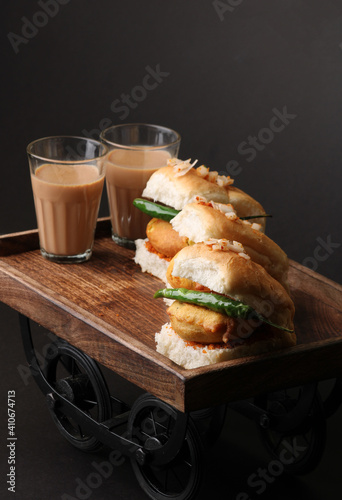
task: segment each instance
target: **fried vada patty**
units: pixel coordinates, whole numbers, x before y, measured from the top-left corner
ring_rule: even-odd
[[[185,341],[197,342],[205,344],[218,343],[233,341],[239,338],[244,338],[252,333],[254,328],[249,325],[247,321],[230,317],[201,306],[176,301],[166,310],[170,317],[171,325],[175,332]]]
[[[282,285],[268,274],[264,268],[250,259],[242,258],[238,252],[227,250],[213,249],[210,245],[203,243],[196,243],[181,250],[171,261],[167,269],[166,278],[172,288],[186,288],[190,290],[202,289],[204,291],[212,291],[242,302],[252,308],[259,314],[275,324],[288,329],[294,330],[293,320],[295,309],[293,301]]]
[[[146,230],[146,234],[151,244],[154,248],[158,252],[168,257],[172,257],[179,251],[183,248],[187,246],[188,238],[184,236],[182,237],[174,230],[169,222],[160,219],[154,218],[149,221]]]

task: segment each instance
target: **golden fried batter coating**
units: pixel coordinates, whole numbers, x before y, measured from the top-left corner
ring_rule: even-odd
[[[171,261],[167,269],[166,278],[169,284],[174,288],[198,289],[198,283],[217,293],[221,293],[236,300],[240,301],[254,309],[259,314],[266,317],[275,324],[290,329],[294,329],[293,320],[295,309],[293,301],[283,286],[268,274],[264,268],[250,259],[241,258],[238,253],[231,251],[214,250],[208,245],[201,243],[197,243],[181,250]],[[191,276],[190,280],[180,276]]]
[[[185,341],[198,342],[205,344],[228,342],[235,339],[248,332],[251,334],[254,329],[250,327],[244,322],[201,306],[176,301],[166,310],[170,317],[172,329]]]
[[[179,251],[183,248],[187,246],[188,238],[179,236],[178,232],[175,231],[170,223],[160,219],[154,218],[149,221],[146,229],[146,233],[147,237],[154,248],[160,253],[168,257],[172,257]]]
[[[170,317],[172,327],[177,334],[186,341],[194,341],[204,343],[213,343],[222,342],[222,336],[226,330],[227,316],[208,309],[204,307],[176,301],[167,309],[167,312]]]

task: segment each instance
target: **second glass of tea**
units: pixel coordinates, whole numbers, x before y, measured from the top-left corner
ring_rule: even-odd
[[[133,204],[133,200],[140,197],[151,175],[158,169],[167,165],[167,161],[178,156],[181,137],[176,131],[162,126],[137,123],[139,124],[123,124],[111,126],[101,133],[101,140],[109,149],[106,165],[106,184],[112,227],[112,238],[117,244],[129,248],[135,249],[134,240],[146,237],[145,230],[150,217],[138,210]]]

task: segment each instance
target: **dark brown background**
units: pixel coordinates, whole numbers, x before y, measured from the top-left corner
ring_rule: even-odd
[[[268,223],[268,234],[282,246],[291,258],[338,282],[342,282],[341,250],[342,246],[341,220],[342,50],[342,4],[332,0],[259,0],[243,0],[219,16],[212,1],[98,1],[64,0],[47,18],[38,15],[51,1],[3,0],[1,6],[2,28],[2,69],[1,88],[2,160],[0,190],[0,234],[34,228],[36,224],[25,150],[27,143],[40,137],[55,134],[96,135],[104,125],[126,122],[151,122],[175,128],[182,134],[180,157],[197,159],[222,173],[232,173],[237,185],[259,200],[274,217]],[[2,355],[1,406],[5,405],[7,390],[16,389],[18,400],[18,499],[60,499],[63,493],[75,495],[75,478],[84,478],[92,471],[90,458],[70,448],[57,434],[38,391],[31,381],[25,385],[17,369],[24,361],[15,313],[1,306]],[[230,415],[223,439],[213,451],[213,469],[218,469],[217,498],[234,499],[245,487],[248,476],[268,462],[256,443],[255,429],[242,419]],[[328,449],[324,461],[316,474],[286,483],[283,476],[259,498],[283,498],[334,499],[341,488],[340,467],[341,432],[338,423],[341,411],[329,423]],[[89,498],[144,498],[135,482],[127,462]],[[280,111],[285,107],[294,117],[250,162],[251,154],[241,154],[241,144],[250,137],[265,133],[276,108]],[[158,86],[142,94],[140,88],[150,67],[163,73]],[[122,94],[137,96],[128,112],[117,111]],[[8,39],[8,34],[31,36],[18,45],[17,55]],[[43,23],[35,32],[23,32],[28,20]],[[134,390],[120,381],[119,388],[134,396]],[[109,213],[105,195],[100,215]],[[1,467],[1,489],[7,467]],[[1,454],[6,458],[5,444],[3,440]],[[0,423],[4,429],[6,422],[4,415]],[[228,168],[236,164],[234,175]],[[335,247],[326,247],[329,240]]]

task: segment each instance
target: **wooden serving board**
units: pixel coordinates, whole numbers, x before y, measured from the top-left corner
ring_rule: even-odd
[[[163,287],[162,281],[142,272],[133,260],[134,252],[117,246],[110,238],[110,219],[99,220],[92,258],[87,263],[63,265],[51,263],[42,257],[39,250],[37,231],[18,233],[0,237],[0,300],[66,340],[118,374],[182,411],[189,411],[254,396],[264,392],[340,376],[342,371],[342,286],[291,261],[289,278],[291,291],[296,306],[295,325],[298,341],[298,346],[269,354],[245,358],[186,371],[155,351],[154,334],[168,318],[163,300],[153,300],[153,292]]]

